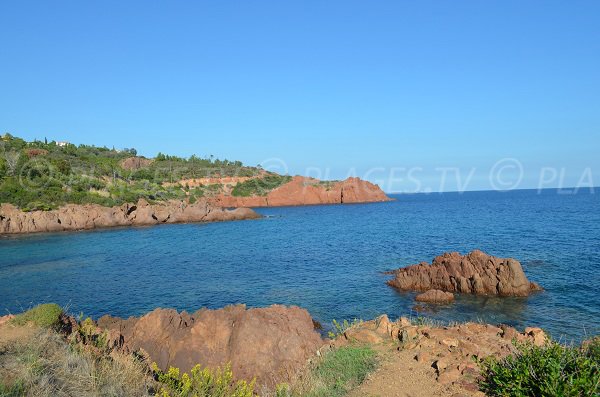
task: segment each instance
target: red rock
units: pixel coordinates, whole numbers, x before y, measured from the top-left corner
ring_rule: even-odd
[[[547,337],[545,333],[541,328],[533,327],[529,327],[525,328],[524,334],[530,337],[533,341],[534,345],[538,346],[542,346],[546,343],[548,338]]]
[[[418,295],[415,298],[416,301],[421,302],[440,304],[452,302],[454,300],[454,296],[452,293],[439,290],[432,289]]]
[[[193,204],[182,201],[169,201],[156,204],[150,204],[145,200],[141,199],[135,204],[125,204],[121,206],[107,207],[96,205],[82,205],[68,204],[56,210],[23,212],[11,204],[0,204],[0,234],[8,234],[67,231],[134,225],[141,226],[165,223],[177,223],[200,222],[252,219],[261,217],[255,212],[247,208],[238,208],[231,210],[213,206],[205,201],[199,201]]]
[[[238,197],[223,193],[209,199],[216,205],[226,207],[262,207],[328,204],[359,203],[391,201],[377,185],[357,178],[349,178],[343,181],[323,183],[317,179],[299,176],[294,176],[291,181],[271,191],[265,196]]]
[[[256,377],[259,384],[271,388],[280,382],[289,382],[296,373],[306,365],[308,359],[316,354],[323,341],[315,329],[311,318],[306,310],[296,307],[287,307],[276,305],[266,308],[246,309],[245,305],[236,305],[217,310],[200,310],[193,314],[164,309],[157,309],[138,319],[134,318],[123,320],[106,316],[97,321],[101,327],[110,331],[111,339],[110,343],[125,352],[134,352],[142,349],[163,369],[174,366],[188,372],[195,364],[211,367],[222,366],[230,361],[234,375],[239,379],[251,379]]]
[[[120,165],[123,169],[130,170],[138,170],[138,169],[146,167],[153,163],[153,160],[144,158],[145,157],[131,157],[123,159],[120,163]]]
[[[494,257],[476,250],[464,256],[456,252],[446,253],[435,258],[430,265],[425,263],[414,265],[399,269],[394,272],[394,279],[387,281],[388,285],[403,290],[427,291],[433,289],[449,292],[467,293],[480,295],[525,296],[538,288],[537,284],[532,285],[526,277],[519,262],[510,258],[506,259]]]
[[[461,375],[460,371],[456,369],[451,369],[444,371],[440,374],[439,374],[437,379],[439,383],[444,384],[449,384],[458,381]]]
[[[363,328],[351,328],[344,333],[344,337],[350,341],[354,341],[364,343],[373,344],[377,344],[383,342],[383,338],[376,332],[372,330]]]

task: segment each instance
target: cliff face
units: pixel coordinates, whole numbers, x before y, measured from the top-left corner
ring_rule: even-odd
[[[329,204],[360,203],[391,201],[376,184],[353,177],[337,182],[324,182],[311,178],[296,176],[289,182],[271,191],[265,196],[238,197],[224,194],[220,194],[210,199],[213,204],[225,207],[263,207]]]
[[[163,223],[203,222],[252,219],[261,217],[249,208],[238,208],[234,210],[227,210],[202,201],[191,204],[181,201],[170,201],[152,205],[144,200],[140,200],[135,204],[126,204],[115,207],[105,207],[97,205],[78,205],[72,204],[66,205],[56,210],[23,212],[11,204],[0,204],[0,234],[11,234],[41,232],[52,232],[81,230],[119,226],[141,225],[153,225]]]

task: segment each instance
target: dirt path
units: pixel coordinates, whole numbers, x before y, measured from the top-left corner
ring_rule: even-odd
[[[20,326],[17,327],[7,323],[0,324],[0,352],[5,350],[10,346],[20,342],[25,342],[29,340],[36,333],[36,328]]]
[[[414,358],[415,352],[408,350],[399,351],[387,345],[380,345],[375,347],[383,361],[377,371],[370,375],[368,379],[359,387],[350,393],[348,397],[420,397],[475,396],[456,386],[444,386],[437,382],[435,369],[424,363],[418,363]]]

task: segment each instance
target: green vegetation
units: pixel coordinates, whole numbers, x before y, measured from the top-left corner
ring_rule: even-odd
[[[0,203],[11,203],[26,211],[54,209],[66,203],[114,206],[144,198],[150,202],[186,198],[188,195],[184,187],[177,184],[179,180],[208,177],[241,176],[254,176],[263,171],[258,167],[246,167],[241,162],[198,157],[194,155],[187,159],[160,154],[152,161],[140,157],[138,162],[129,163],[125,160],[137,155],[136,149],[118,150],[95,146],[66,144],[61,146],[56,142],[37,141],[29,142],[9,134],[0,136]],[[196,197],[192,191],[189,197],[196,198],[214,190],[214,188],[201,188]]]
[[[25,395],[25,387],[22,381],[18,380],[8,386],[4,384],[0,380],[0,397],[20,397]]]
[[[263,196],[280,186],[292,180],[291,176],[274,174],[269,174],[261,178],[252,179],[239,183],[233,188],[232,193],[233,196],[243,197],[256,196]]]
[[[32,323],[42,328],[50,328],[58,325],[60,316],[63,312],[62,308],[56,304],[52,303],[45,304],[41,304],[25,312],[18,315],[12,320],[13,324],[20,325],[24,325],[28,323]]]
[[[330,330],[328,333],[329,338],[333,339],[344,334],[347,330],[363,323],[363,321],[355,318],[351,322],[345,319],[341,323],[334,319],[332,320],[332,324],[333,328],[331,332]]]
[[[291,387],[285,384],[278,387],[276,393],[276,397],[344,397],[348,392],[362,383],[370,372],[375,370],[378,364],[376,352],[367,346],[350,345],[333,350],[326,354],[312,369],[304,379]]]
[[[181,374],[178,368],[170,367],[167,372],[162,372],[154,362],[152,368],[156,378],[160,384],[156,396],[165,397],[192,397],[196,396],[209,397],[250,397],[254,396],[254,381],[248,383],[244,380],[234,382],[230,364],[222,369],[218,367],[215,371],[208,368],[202,369],[200,365],[194,366],[190,372]]]
[[[319,180],[318,185],[325,188],[327,192],[328,191],[331,190],[332,187],[336,184],[340,182],[341,181],[336,180],[328,181],[330,180],[326,180],[324,181],[320,181]]]
[[[28,328],[20,338],[4,346],[0,359],[0,397],[65,397],[72,396],[85,397],[108,396],[151,396],[152,380],[147,375],[145,366],[130,355],[99,355],[89,351],[77,349],[66,341],[63,336],[52,330],[32,329]]]
[[[539,347],[529,344],[517,344],[518,353],[501,360],[490,358],[482,363],[484,378],[481,382],[481,388],[488,396],[520,397],[571,396],[598,396],[600,392],[600,338],[585,343],[580,347],[564,346],[555,342],[548,342],[545,346]]]

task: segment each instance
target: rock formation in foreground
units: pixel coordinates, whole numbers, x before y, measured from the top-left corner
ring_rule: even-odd
[[[169,201],[156,204],[150,204],[142,199],[135,204],[128,204],[112,207],[106,207],[92,204],[84,205],[68,204],[56,210],[23,212],[11,204],[0,204],[0,234],[11,234],[41,232],[47,232],[70,231],[131,225],[140,226],[170,223],[205,222],[250,219],[261,217],[255,212],[247,208],[240,208],[229,210],[214,206],[204,201],[199,201],[193,204],[180,201]]]
[[[245,305],[236,305],[217,310],[200,310],[193,314],[179,313],[175,310],[157,309],[141,317],[124,320],[108,316],[101,317],[98,322],[99,327],[108,330],[109,344],[114,348],[127,353],[143,350],[164,371],[170,366],[178,367],[183,371],[188,371],[196,364],[211,367],[222,366],[231,362],[233,372],[238,379],[251,379],[256,377],[258,384],[271,388],[282,382],[289,382],[323,344],[321,337],[314,329],[312,318],[305,309],[275,305],[265,308],[256,308],[246,309]]]
[[[282,185],[263,196],[238,197],[224,194],[220,194],[211,199],[215,205],[226,207],[259,207],[292,206],[326,204],[366,203],[371,202],[382,202],[391,200],[377,185],[353,176],[343,181],[329,182],[301,176],[294,176],[291,181]]]
[[[402,268],[393,272],[394,278],[388,281],[387,284],[400,290],[421,291],[426,291],[434,289],[450,292],[484,295],[515,296],[528,296],[531,292],[541,290],[539,285],[528,280],[524,273],[520,263],[516,260],[511,258],[505,259],[488,255],[481,251],[476,250],[464,256],[456,252],[446,253],[435,258],[431,264],[423,263]]]

